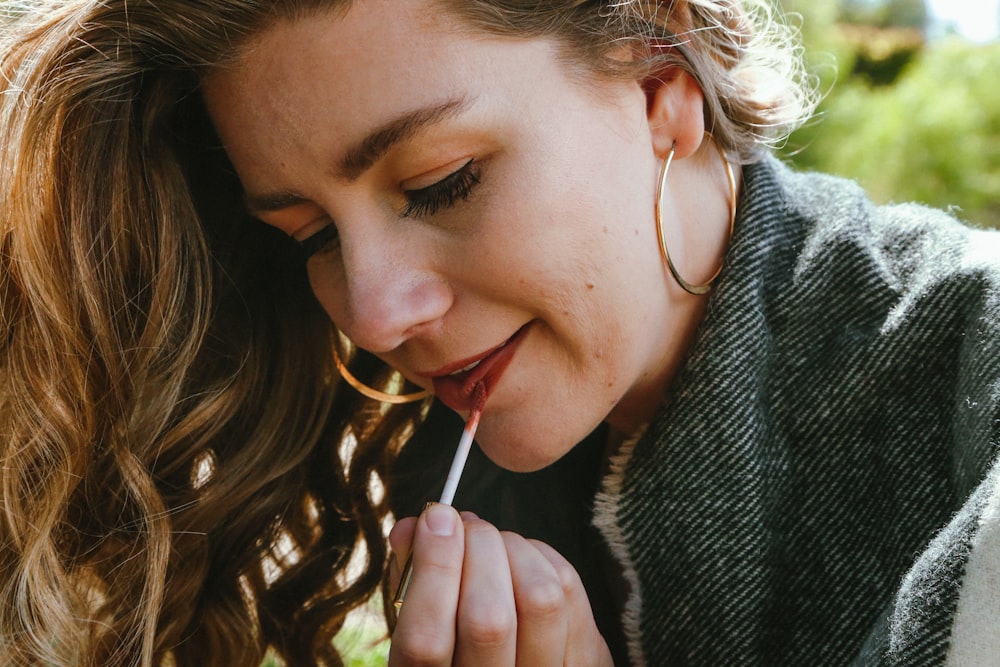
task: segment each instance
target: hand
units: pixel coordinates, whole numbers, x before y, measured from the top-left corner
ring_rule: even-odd
[[[473,667],[508,666],[534,666],[611,667],[611,655],[597,628],[582,582],[573,567],[549,545],[500,530],[470,513],[460,515],[447,505],[433,504],[418,519],[405,519],[396,524],[389,537],[399,564],[406,561],[411,543],[413,548],[413,576],[391,641],[389,667],[409,665],[455,665]]]

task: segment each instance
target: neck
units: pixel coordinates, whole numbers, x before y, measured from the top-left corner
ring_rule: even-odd
[[[672,169],[669,196],[673,198],[682,242],[677,245],[682,266],[680,270],[688,281],[698,285],[709,282],[722,264],[731,240],[731,219],[736,205],[724,162],[713,145],[707,140],[696,154],[678,162]],[[664,340],[660,356],[605,419],[610,427],[629,436],[642,428],[653,418],[664,402],[669,386],[687,354],[705,314],[709,295],[695,296],[683,290],[664,267],[664,280],[668,281],[671,302],[670,317],[675,326],[663,326]],[[741,182],[741,169],[733,166],[737,198]]]
[[[665,327],[664,345],[659,363],[654,363],[607,416],[606,421],[610,427],[628,437],[640,430],[651,421],[664,402],[668,388],[681,365],[704,317],[708,296],[695,296],[682,291],[679,286],[672,285],[671,289],[676,292],[675,308],[672,314],[682,326]],[[664,279],[670,279],[667,274]]]

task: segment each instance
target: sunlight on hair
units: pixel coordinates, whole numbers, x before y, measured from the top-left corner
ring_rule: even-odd
[[[211,480],[214,475],[216,467],[216,459],[214,454],[211,450],[207,450],[200,455],[194,462],[193,477],[192,483],[195,489],[201,489],[205,484]]]

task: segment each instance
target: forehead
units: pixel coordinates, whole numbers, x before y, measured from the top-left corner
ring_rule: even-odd
[[[573,48],[556,37],[540,37],[508,27],[499,35],[497,26],[485,27],[476,20],[450,9],[451,3],[434,0],[343,0],[274,19],[238,51],[238,57],[209,76],[207,84],[218,89],[218,80],[239,78],[248,83],[247,92],[254,88],[262,92],[273,86],[275,79],[314,87],[336,83],[338,88],[349,90],[352,99],[363,101],[366,91],[384,100],[415,76],[430,79],[436,74],[456,71],[484,41],[526,42],[542,41],[558,49],[559,60],[567,66],[567,71],[590,89],[594,72],[566,50]],[[480,78],[486,72],[470,73]],[[482,69],[482,58],[477,65]]]
[[[276,20],[247,42],[238,58],[216,69],[203,81],[202,88],[208,109],[230,153],[244,151],[254,145],[262,158],[264,153],[299,151],[309,145],[291,145],[301,136],[303,128],[350,138],[368,130],[401,103],[416,107],[436,101],[428,84],[452,67],[462,50],[456,40],[460,32],[428,12],[437,5],[427,0],[365,0],[353,3],[349,10],[318,11],[304,16]]]
[[[568,67],[554,39],[503,37],[472,28],[441,10],[434,0],[363,0],[353,3],[348,11],[322,12],[292,20],[279,20],[249,41],[239,59],[213,73],[204,81],[203,90],[210,115],[247,190],[302,190],[297,185],[335,168],[358,144],[401,117],[457,102],[467,132],[488,133],[501,131],[534,134],[556,131],[591,106],[617,106],[622,94],[617,84],[595,79],[585,81]],[[556,108],[565,109],[561,116],[553,115]]]
[[[248,40],[238,52],[238,56],[208,76],[208,85],[215,85],[219,79],[274,83],[275,75],[292,83],[314,81],[319,75],[336,73],[342,88],[351,83],[365,83],[376,86],[388,75],[406,65],[406,60],[419,53],[425,57],[434,55],[435,51],[446,57],[452,42],[472,31],[441,10],[437,3],[427,0],[364,0],[347,5],[337,4],[330,8],[317,8],[310,12],[275,19]],[[381,70],[383,78],[373,77]]]
[[[364,0],[354,3],[348,11],[320,12],[306,17],[278,20],[249,41],[239,59],[209,75],[202,87],[210,113],[233,161],[238,165],[271,163],[269,169],[276,169],[275,156],[290,156],[323,165],[384,124],[414,110],[436,108],[449,100],[494,100],[495,106],[515,107],[555,77],[548,41],[492,37],[463,25],[439,10],[439,4],[430,0]]]

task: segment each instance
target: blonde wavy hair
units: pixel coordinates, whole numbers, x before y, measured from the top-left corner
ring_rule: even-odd
[[[385,567],[385,499],[374,495],[372,479],[387,481],[399,448],[423,417],[425,404],[384,409],[340,387],[330,358],[332,328],[310,294],[298,248],[280,234],[246,217],[237,181],[214,135],[198,93],[199,81],[240,54],[250,38],[274,21],[350,5],[347,0],[35,0],[18,4],[0,33],[0,387],[0,660],[5,664],[90,665],[257,665],[269,647],[292,665],[342,664],[330,642],[348,612],[376,590]],[[749,161],[810,114],[812,95],[787,32],[767,3],[725,1],[437,0],[448,10],[488,33],[557,39],[567,60],[601,76],[655,77],[671,66],[692,71],[705,90],[707,123],[725,149]],[[358,355],[356,371],[384,388],[400,381],[374,360]],[[365,556],[360,573],[348,578],[346,565],[357,552]],[[610,55],[624,43],[638,55],[628,63]]]

